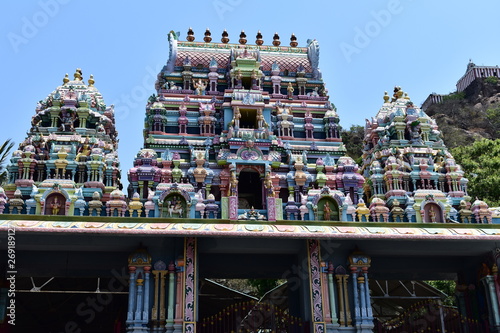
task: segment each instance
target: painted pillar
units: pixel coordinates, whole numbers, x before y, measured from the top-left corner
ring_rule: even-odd
[[[349,257],[350,267],[352,278],[352,288],[354,303],[354,311],[355,315],[354,322],[356,328],[356,332],[367,333],[371,332],[374,326],[373,321],[373,316],[371,308],[371,304],[368,283],[368,268],[370,267],[371,259],[367,256],[359,252],[355,252]]]
[[[276,221],[277,216],[276,215],[276,198],[274,197],[268,196],[267,199],[267,205],[268,221]]]
[[[183,331],[184,303],[184,296],[183,292],[184,288],[184,259],[182,259],[177,261],[177,269],[178,267],[177,274],[176,285],[175,310],[174,329],[173,333],[182,333]]]
[[[137,281],[137,297],[135,313],[135,322],[142,322],[142,317],[143,297],[143,286],[144,280],[141,273],[138,273],[136,283]]]
[[[362,272],[364,279],[365,287],[365,291],[364,296],[365,294],[366,314],[367,318],[373,318],[373,312],[371,304],[371,300],[370,293],[368,275],[368,268],[367,267],[363,268],[362,267]]]
[[[168,288],[168,298],[167,313],[166,328],[168,333],[174,332],[174,315],[175,303],[174,305],[175,299],[175,277],[176,269],[175,265],[172,261],[169,265],[168,270],[169,281]],[[165,283],[165,279],[161,282]]]
[[[326,324],[326,325],[330,325],[332,322],[330,306],[330,298],[328,297],[329,293],[328,276],[328,270],[327,263],[323,262],[321,264],[321,282],[323,306],[324,310],[324,320]]]
[[[163,261],[159,261],[154,264],[155,270],[152,271],[154,278],[154,304],[151,312],[152,330],[154,332],[164,332],[165,318],[165,278],[167,271],[165,270],[166,266]]]
[[[321,283],[320,268],[320,249],[318,240],[308,240],[308,261],[309,279],[311,300],[312,322],[312,333],[321,333],[326,331],[323,309],[323,303],[322,299],[323,297]]]
[[[238,220],[238,197],[236,196],[230,196],[229,199],[229,219],[234,221]]]
[[[146,325],[148,324],[149,319],[150,293],[150,281],[151,267],[147,266],[143,268],[144,270],[145,281],[144,282],[144,303],[142,317],[142,323]]]
[[[357,274],[357,269],[355,268],[351,268],[351,272],[352,282],[353,290],[352,288],[353,296],[354,316],[355,324],[359,323],[361,320],[360,303],[358,287]]]
[[[197,239],[193,237],[189,237],[185,239],[185,246],[184,250],[185,258],[185,272],[184,279],[185,277],[184,300],[184,311],[183,332],[196,332],[196,312],[197,306],[196,302],[197,298],[197,251]]]
[[[135,281],[136,267],[132,266],[129,266],[129,291],[128,308],[126,324],[132,324],[134,317],[134,310],[136,299],[136,283]]]
[[[128,263],[130,275],[129,298],[129,302],[126,325],[127,323],[127,332],[136,333],[148,332],[149,330],[147,326],[149,322],[149,287],[151,264],[151,257],[144,248],[140,248],[129,256]]]
[[[151,318],[154,332],[159,331],[157,330],[159,317],[158,311],[159,313],[159,299],[158,295],[159,293],[159,276],[162,274],[157,270],[153,270],[154,284],[154,300],[153,307],[151,313]],[[156,262],[155,267],[157,264]]]
[[[334,277],[333,276],[334,271],[334,267],[332,263],[330,262],[328,266],[328,271],[327,275],[328,279],[328,286],[330,302],[331,319],[332,325],[338,327],[338,322],[335,297]]]
[[[494,276],[492,275],[487,275],[481,279],[482,283],[484,284],[486,296],[488,307],[489,316],[491,328],[491,332],[500,332],[500,316],[498,302],[496,298],[496,294]]]

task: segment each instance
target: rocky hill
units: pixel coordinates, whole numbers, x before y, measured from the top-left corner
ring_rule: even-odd
[[[495,77],[489,77],[485,78],[477,79],[463,92],[459,93],[453,93],[443,96],[443,102],[431,105],[426,111],[428,115],[435,119],[443,136],[445,144],[450,148],[467,145],[479,139],[496,139],[500,138],[500,80]]]

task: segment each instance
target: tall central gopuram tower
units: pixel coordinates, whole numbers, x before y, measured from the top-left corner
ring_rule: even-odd
[[[254,45],[248,45],[245,33],[241,33],[238,44],[230,44],[225,32],[220,42],[212,42],[211,34],[207,29],[203,42],[194,42],[194,32],[189,30],[186,42],[181,42],[173,31],[169,34],[170,50],[168,63],[159,74],[156,84],[157,94],[150,97],[146,109],[144,149],[139,152],[129,173],[130,186],[129,195],[137,193],[149,208],[148,216],[164,217],[219,218],[234,220],[265,220],[272,221],[284,219],[319,220],[346,220],[346,211],[341,207],[348,203],[357,203],[361,195],[364,181],[352,159],[344,156],[345,150],[341,142],[339,120],[335,107],[329,100],[319,67],[319,46],[316,40],[309,40],[306,47],[298,47],[295,35],[290,38],[290,46],[282,46],[278,34],[274,35],[272,45],[266,46],[259,32]]]

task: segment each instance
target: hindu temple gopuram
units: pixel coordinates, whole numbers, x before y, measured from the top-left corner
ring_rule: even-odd
[[[267,45],[259,31],[252,45],[243,30],[232,44],[226,30],[216,39],[208,29],[200,40],[190,28],[184,41],[173,30],[168,34],[169,56],[155,83],[156,93],[145,102],[144,136],[144,144],[128,168],[128,188],[122,188],[114,107],[106,105],[91,74],[87,79],[80,68],[37,105],[25,139],[9,159],[7,183],[0,190],[0,244],[9,256],[0,263],[5,275],[0,296],[0,332],[175,332],[225,333],[243,332],[500,332],[500,282],[498,275],[500,230],[498,212],[481,200],[467,196],[467,178],[446,147],[435,121],[424,113],[399,86],[383,96],[381,109],[366,121],[362,165],[348,157],[340,135],[339,112],[330,99],[319,67],[319,41],[309,40],[302,47],[293,33],[286,44],[276,32]],[[215,282],[221,279],[275,279],[281,282],[259,299]],[[445,295],[425,282],[429,280],[456,280],[455,305],[445,305]]]

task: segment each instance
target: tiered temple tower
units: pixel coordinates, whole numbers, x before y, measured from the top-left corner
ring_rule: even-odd
[[[211,33],[207,29],[203,42],[194,42],[194,32],[189,30],[186,43],[179,41],[176,32],[169,33],[170,52],[168,63],[159,74],[156,84],[157,94],[150,97],[146,109],[144,136],[144,148],[139,152],[129,173],[130,186],[129,195],[136,194],[151,207],[147,216],[163,217],[220,218],[235,220],[347,220],[346,209],[342,209],[348,202],[355,203],[361,198],[364,180],[356,171],[358,167],[346,154],[340,136],[339,120],[335,106],[331,103],[318,66],[319,48],[317,41],[309,39],[307,47],[298,47],[295,36],[290,37],[290,46],[282,46],[278,34],[274,34],[272,46],[263,45],[262,34],[257,33],[255,45],[247,45],[246,34],[242,31],[238,44],[228,44],[228,37],[223,34],[221,43],[211,42]]]
[[[57,87],[48,97],[38,103],[26,139],[13,154],[7,169],[9,174],[8,183],[4,188],[9,201],[8,207],[4,212],[14,214],[67,215],[110,215],[116,214],[111,206],[105,204],[119,199],[125,204],[123,193],[120,190],[120,167],[117,152],[117,134],[115,123],[113,106],[107,107],[102,96],[95,86],[93,76],[89,77],[87,85],[83,80],[82,71],[77,68],[72,81],[66,73],[61,86]]]
[[[369,180],[365,189],[365,194],[370,203],[370,212],[372,221],[383,222],[421,222],[442,223],[446,222],[465,223],[492,223],[492,215],[484,201],[476,200],[471,205],[471,199],[467,194],[467,186],[468,180],[464,177],[464,173],[444,144],[436,122],[412,102],[407,94],[402,91],[400,87],[395,87],[392,99],[386,92],[384,96],[384,104],[375,117],[366,121],[363,157],[363,175]]]

